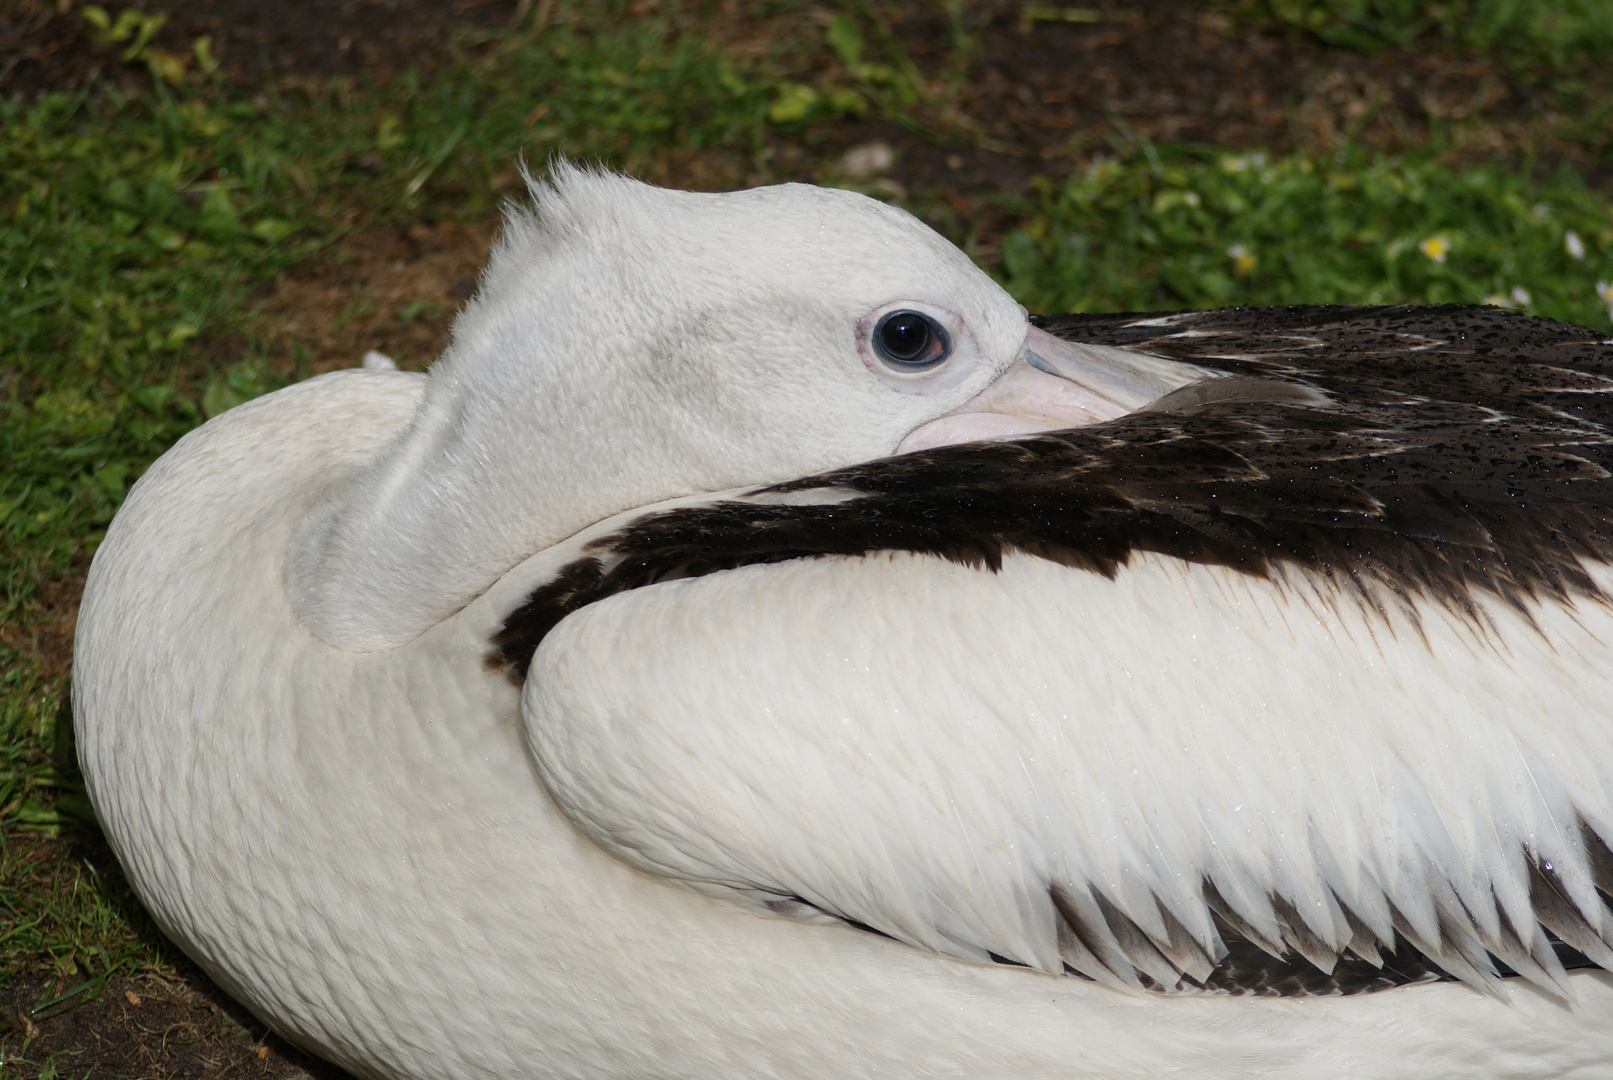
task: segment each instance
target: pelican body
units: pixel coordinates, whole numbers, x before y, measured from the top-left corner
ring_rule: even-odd
[[[83,772],[110,843],[156,923],[230,993],[286,1038],[364,1078],[656,1077],[1492,1078],[1613,1076],[1613,487],[1613,345],[1594,330],[1482,309],[1322,307],[1032,319],[960,253],[907,214],[849,193],[790,186],[715,196],[667,191],[565,167],[512,219],[446,353],[426,375],[354,369],[318,377],[226,412],[185,437],[138,481],[94,558],[78,627],[73,700]]]

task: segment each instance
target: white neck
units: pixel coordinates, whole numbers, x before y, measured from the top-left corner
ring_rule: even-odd
[[[432,374],[422,402],[407,427],[365,470],[334,488],[296,534],[289,564],[290,591],[305,623],[326,641],[355,651],[372,652],[399,646],[456,612],[514,565],[598,520],[634,506],[721,485],[723,479],[705,476],[700,453],[648,416],[624,424],[621,417],[635,413],[630,400],[602,410],[597,387],[549,386],[542,395],[467,393],[463,370],[482,366],[450,354]]]

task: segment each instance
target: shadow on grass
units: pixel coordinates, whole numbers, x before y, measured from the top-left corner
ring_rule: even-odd
[[[347,1073],[304,1053],[276,1035],[210,981],[203,972],[163,936],[128,885],[100,829],[92,824],[79,824],[54,837],[15,831],[9,836],[7,890],[31,887],[35,895],[50,896],[55,917],[84,919],[82,892],[94,890],[93,906],[122,939],[112,947],[82,939],[83,954],[60,957],[54,970],[40,966],[14,974],[0,990],[0,1061],[19,1076],[91,1077],[95,1080],[134,1080],[148,1076],[345,1080]],[[62,882],[67,870],[80,870],[94,881]],[[16,879],[17,866],[32,868],[32,881]]]

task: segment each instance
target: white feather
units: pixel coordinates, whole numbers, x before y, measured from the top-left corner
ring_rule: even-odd
[[[607,849],[666,877],[794,895],[903,939],[974,960],[989,951],[1053,972],[1060,970],[1047,891],[1053,883],[1100,890],[1152,936],[1164,936],[1155,897],[1206,946],[1212,937],[1199,886],[1208,877],[1254,925],[1280,938],[1266,895],[1283,896],[1317,937],[1341,951],[1352,936],[1336,899],[1369,917],[1386,940],[1391,903],[1425,942],[1441,941],[1439,910],[1458,902],[1493,942],[1504,911],[1514,927],[1533,927],[1524,851],[1551,862],[1579,909],[1597,925],[1601,917],[1576,820],[1607,821],[1613,753],[1613,668],[1596,662],[1613,623],[1601,605],[1543,606],[1529,615],[1492,603],[1485,630],[1433,603],[1408,614],[1331,595],[1295,572],[1282,584],[1160,556],[1138,557],[1112,580],[1027,556],[1010,557],[997,575],[923,556],[806,560],[651,586],[595,604],[566,620],[540,647],[524,697],[527,735],[542,774],[564,809]]]

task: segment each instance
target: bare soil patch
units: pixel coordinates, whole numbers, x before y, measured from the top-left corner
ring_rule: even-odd
[[[454,317],[474,291],[498,225],[496,219],[468,224],[454,221],[418,222],[399,229],[370,230],[344,239],[328,257],[306,271],[267,282],[257,291],[261,307],[258,323],[276,354],[283,354],[295,344],[309,351],[309,369],[314,373],[358,364],[368,350],[382,351],[404,367],[420,369],[444,347]]]
[[[173,1078],[252,1080],[344,1080],[348,1074],[303,1052],[277,1036],[215,986],[189,959],[163,940],[130,891],[102,834],[92,826],[80,826],[55,837],[18,833],[7,835],[7,882],[15,887],[30,875],[43,880],[77,866],[103,878],[115,903],[163,956],[163,970],[128,973],[115,968],[110,975],[90,957],[69,957],[58,970],[33,970],[0,985],[0,1077],[60,1076],[88,1080],[155,1080]],[[62,593],[73,594],[83,585],[80,579]]]
[[[34,1005],[59,993],[56,979],[29,977],[0,989],[0,1051],[8,1067],[43,1074],[51,1066],[63,1077],[126,1078],[210,1078],[241,1080],[336,1080],[348,1075],[299,1051],[271,1033],[188,965],[170,974],[147,973],[109,979],[95,1000],[65,1011],[28,1015]]]
[[[414,66],[426,74],[440,64],[451,37],[507,25],[518,8],[518,0],[282,0],[267,4],[254,0],[155,0],[151,2],[102,4],[114,16],[127,6],[167,18],[151,44],[188,63],[195,39],[206,34],[227,80],[240,87],[255,88],[284,77],[360,77]],[[120,56],[127,43],[99,43],[77,0],[8,0],[0,17],[0,93],[36,93],[51,89],[74,90],[104,78],[135,86],[147,78],[143,67],[125,63]]]
[[[42,583],[31,599],[29,620],[25,623],[16,623],[0,626],[0,642],[13,647],[36,664],[41,675],[50,680],[66,677],[71,668],[72,645],[79,602],[84,587],[84,567],[62,578]]]

